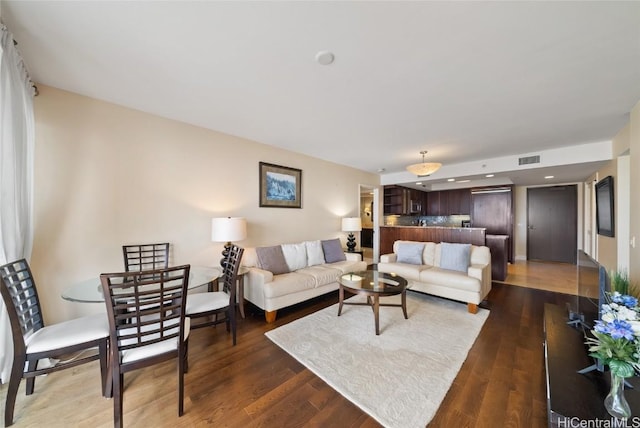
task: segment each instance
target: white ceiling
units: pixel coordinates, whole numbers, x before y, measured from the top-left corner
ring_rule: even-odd
[[[0,1],[0,15],[15,36],[34,80],[40,83],[372,172],[399,173],[408,164],[420,161],[419,151],[428,149],[427,159],[447,165],[611,140],[629,120],[629,112],[640,99],[640,2],[384,2],[274,1],[254,2],[122,1]],[[596,162],[575,169],[566,179],[580,181],[602,165]],[[316,52],[330,50],[335,56],[335,63],[324,67],[315,61]]]

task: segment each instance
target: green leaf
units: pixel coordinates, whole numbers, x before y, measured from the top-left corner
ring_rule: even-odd
[[[620,377],[626,378],[633,376],[634,372],[633,366],[629,363],[623,361],[617,360],[611,360],[608,364],[610,368],[612,373]]]

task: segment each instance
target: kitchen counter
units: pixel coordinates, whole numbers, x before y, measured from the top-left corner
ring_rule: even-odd
[[[457,227],[435,226],[380,226],[380,254],[388,254],[393,252],[393,243],[397,240],[407,240],[425,242],[437,242],[468,243],[481,246],[485,245],[486,239],[485,240],[486,228],[469,228]]]
[[[393,228],[404,228],[425,229],[429,228],[436,229],[453,229],[476,230],[486,230],[486,228],[471,227],[449,226],[436,226],[430,225],[424,226],[412,225],[408,226],[402,225],[385,225],[380,227]]]

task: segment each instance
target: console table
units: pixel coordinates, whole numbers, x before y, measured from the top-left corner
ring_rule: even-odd
[[[587,353],[582,329],[567,325],[568,313],[566,307],[546,303],[544,309],[544,345],[546,372],[547,400],[549,427],[584,426],[569,421],[587,421],[602,420],[611,421],[611,417],[607,412],[603,404],[610,387],[610,374],[595,370],[582,375],[576,371],[591,366],[594,362]],[[640,379],[631,377],[629,381],[634,389],[625,388],[625,396],[632,410],[632,417],[640,417]],[[603,424],[590,426],[609,426]]]

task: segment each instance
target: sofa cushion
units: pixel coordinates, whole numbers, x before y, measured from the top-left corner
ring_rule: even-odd
[[[336,262],[335,263],[327,264],[327,267],[338,270],[342,273],[361,271],[366,270],[367,266],[366,262],[362,261],[348,260]]]
[[[440,268],[458,271],[466,273],[469,267],[471,244],[447,243],[444,242],[439,245],[441,246],[440,253]]]
[[[313,277],[296,272],[292,272],[274,276],[273,281],[265,284],[264,287],[264,294],[266,298],[274,298],[314,288],[316,281]]]
[[[307,255],[306,246],[303,242],[298,244],[281,244],[283,254],[287,265],[290,271],[295,271],[307,267]]]
[[[422,265],[422,259],[425,243],[414,243],[402,242],[397,247],[397,262],[402,263],[406,263],[418,265]]]
[[[313,266],[323,264],[325,263],[323,248],[320,239],[315,241],[306,241],[305,243],[307,254],[307,266]]]
[[[429,284],[435,284],[440,286],[453,288],[467,291],[478,292],[481,288],[481,284],[479,280],[461,272],[433,267],[435,268],[426,269],[420,272],[419,281]]]
[[[317,287],[332,283],[337,281],[338,276],[342,274],[342,271],[338,269],[332,268],[327,265],[318,265],[307,267],[296,272],[303,274],[308,275],[314,278],[316,282],[316,287]]]
[[[413,280],[417,281],[420,280],[420,274],[422,270],[428,270],[431,268],[429,266],[404,263],[399,263],[379,263],[377,267],[378,271],[388,273],[394,273],[408,280]]]
[[[324,258],[326,263],[333,263],[346,260],[346,255],[345,257],[339,238],[334,239],[321,241],[324,254]]]
[[[259,268],[270,271],[275,275],[277,275],[290,272],[284,257],[281,245],[276,245],[278,246],[262,247],[256,248],[256,253],[258,258]]]

